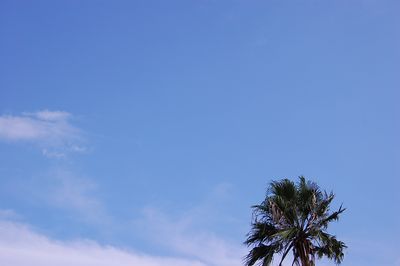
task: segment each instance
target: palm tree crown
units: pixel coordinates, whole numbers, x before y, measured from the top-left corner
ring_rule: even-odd
[[[338,220],[341,213],[345,210],[342,206],[336,211],[330,213],[330,205],[334,197],[334,193],[329,194],[319,188],[317,184],[306,180],[302,175],[297,183],[295,183],[287,179],[271,182],[265,200],[259,205],[252,206],[253,210],[253,215],[252,228],[247,237],[245,244],[252,248],[249,253],[245,258],[245,266],[251,266],[257,263],[263,266],[267,266],[271,265],[274,255],[278,253],[281,254],[279,266],[281,266],[288,253],[292,250],[293,258],[292,265],[314,266],[316,255],[319,259],[324,256],[335,261],[339,265],[342,261],[344,256],[343,252],[346,247],[344,243],[336,239],[336,237],[326,232],[328,226],[331,221]]]

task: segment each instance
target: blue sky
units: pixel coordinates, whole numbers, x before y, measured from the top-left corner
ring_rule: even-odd
[[[333,225],[332,230],[349,245],[343,265],[400,265],[398,250],[400,149],[399,133],[400,65],[399,1],[386,0],[315,1],[311,0],[283,1],[206,0],[172,1],[12,1],[3,0],[0,4],[0,259],[1,265],[73,265],[216,266],[239,265],[247,250],[241,243],[250,228],[251,206],[263,199],[267,185],[271,180],[304,175],[337,195],[335,206],[342,204],[348,208],[339,223]]]

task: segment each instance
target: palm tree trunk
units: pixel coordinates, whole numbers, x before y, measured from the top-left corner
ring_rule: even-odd
[[[310,266],[309,261],[309,259],[306,248],[304,245],[301,245],[300,248],[300,258],[302,265],[303,266]]]

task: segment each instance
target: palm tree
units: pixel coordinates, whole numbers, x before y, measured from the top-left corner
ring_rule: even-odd
[[[344,257],[343,250],[348,247],[341,241],[337,240],[335,236],[327,233],[327,228],[330,222],[334,221],[339,219],[339,215],[346,210],[342,206],[336,211],[330,213],[330,205],[334,197],[334,193],[329,194],[319,188],[317,184],[306,180],[303,176],[299,176],[299,180],[296,184],[292,181],[286,179],[271,182],[265,200],[259,205],[252,206],[253,212],[252,227],[244,244],[252,248],[245,258],[245,266],[251,266],[257,263],[263,266],[270,266],[275,254],[281,254],[279,266],[281,266],[287,255],[292,251],[293,257],[292,265],[303,266],[315,266],[315,257],[321,258],[325,256],[330,259],[334,260],[336,264],[340,264]]]

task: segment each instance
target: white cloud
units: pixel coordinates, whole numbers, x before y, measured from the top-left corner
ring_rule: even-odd
[[[33,143],[37,144],[41,149],[43,155],[53,158],[60,158],[65,157],[66,153],[71,152],[83,152],[87,149],[79,144],[83,141],[81,130],[71,124],[70,119],[73,116],[69,113],[64,111],[55,111],[43,110],[33,113],[24,113],[18,116],[12,115],[4,115],[0,116],[0,140],[16,142],[21,141]]]
[[[47,137],[53,131],[47,123],[27,117],[7,116],[0,116],[0,136],[2,139],[15,141],[20,140],[34,140],[43,139]]]
[[[207,266],[199,261],[175,257],[161,257],[148,255],[111,246],[102,246],[95,242],[86,240],[78,240],[70,242],[54,240],[35,232],[25,225],[7,221],[0,221],[0,264],[6,266],[72,266]]]

